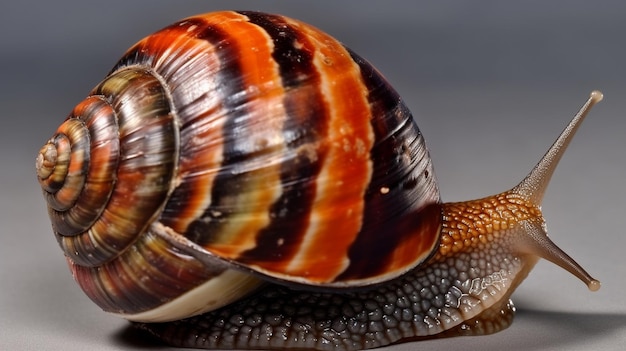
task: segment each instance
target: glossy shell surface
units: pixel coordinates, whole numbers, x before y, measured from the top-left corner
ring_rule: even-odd
[[[370,64],[319,29],[281,16],[247,12],[219,12],[185,19],[141,40],[125,54],[111,72],[72,113],[40,153],[37,173],[43,186],[55,232],[77,281],[89,296],[105,310],[130,315],[145,312],[180,298],[220,277],[242,292],[256,285],[257,276],[284,284],[303,284],[333,289],[374,284],[400,276],[435,253],[441,220],[438,189],[424,139],[402,99]],[[191,315],[220,306],[240,296],[233,293],[224,301],[192,307]]]

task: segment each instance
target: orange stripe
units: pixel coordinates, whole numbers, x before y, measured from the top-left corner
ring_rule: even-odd
[[[316,182],[317,192],[312,211],[311,223],[300,250],[290,265],[287,273],[320,282],[330,282],[346,268],[349,263],[347,256],[348,249],[355,239],[361,227],[365,193],[372,173],[372,166],[369,153],[373,143],[374,135],[370,125],[371,113],[367,99],[367,90],[362,83],[359,69],[343,46],[335,40],[319,30],[295,22],[294,26],[298,27],[318,46],[314,61],[322,79],[321,87],[328,104],[331,117],[327,134],[328,153]]]
[[[284,93],[277,65],[272,57],[273,46],[267,33],[247,21],[247,17],[233,12],[221,12],[210,16],[211,25],[230,35],[239,53],[238,60],[246,92],[246,100],[247,120],[242,127],[249,128],[249,133],[241,133],[238,138],[249,138],[248,142],[259,147],[265,156],[255,156],[254,167],[248,174],[247,182],[242,184],[243,188],[238,190],[236,208],[245,208],[244,213],[236,213],[229,215],[229,222],[223,226],[217,241],[210,244],[207,248],[214,252],[229,258],[233,258],[256,245],[256,234],[270,223],[269,209],[279,196],[282,188],[280,176],[281,152],[284,147],[282,125],[285,118],[285,113],[283,103]]]

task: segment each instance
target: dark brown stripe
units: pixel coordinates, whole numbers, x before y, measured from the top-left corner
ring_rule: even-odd
[[[363,80],[369,91],[368,99],[371,105],[373,118],[371,122],[375,135],[375,143],[370,153],[374,165],[372,179],[365,196],[366,201],[362,230],[349,251],[350,264],[346,271],[336,279],[339,281],[374,276],[385,273],[388,266],[392,264],[393,255],[397,247],[401,245],[408,235],[413,235],[402,217],[416,206],[417,196],[415,189],[418,177],[428,177],[433,175],[416,173],[415,167],[418,160],[414,151],[420,138],[420,132],[410,112],[394,89],[370,64],[355,53],[351,52],[354,61],[359,65]]]
[[[271,224],[258,234],[256,247],[243,253],[239,259],[244,263],[267,262],[276,262],[276,266],[264,265],[276,269],[288,263],[288,259],[295,254],[309,224],[310,212],[315,196],[315,179],[321,168],[325,150],[314,143],[318,140],[324,138],[328,117],[320,87],[320,77],[313,64],[314,46],[294,28],[284,21],[282,17],[251,12],[240,12],[249,18],[251,22],[263,28],[271,38],[275,47],[272,56],[278,65],[284,89],[287,93],[284,100],[287,117],[283,130],[287,149],[281,168],[281,181],[283,185],[283,192],[279,199],[271,206],[270,212]]]

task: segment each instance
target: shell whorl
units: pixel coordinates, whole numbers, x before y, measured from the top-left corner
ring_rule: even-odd
[[[46,145],[41,149],[37,162],[38,176],[49,205],[49,212],[57,239],[68,257],[77,264],[85,266],[96,266],[115,258],[143,232],[162,207],[169,192],[178,157],[178,137],[174,119],[160,82],[151,73],[134,70],[123,70],[109,77],[92,92],[89,97],[79,104]]]

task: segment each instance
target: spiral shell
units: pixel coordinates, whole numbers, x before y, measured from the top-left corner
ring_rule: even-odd
[[[137,320],[177,319],[224,305],[257,287],[260,276],[286,284],[304,284],[326,288],[353,287],[379,283],[403,274],[433,254],[441,224],[439,192],[422,134],[398,94],[370,64],[319,29],[285,17],[251,12],[220,12],[184,19],[140,41],[123,56],[108,76],[79,104],[38,155],[37,167],[57,239],[66,254],[72,273],[87,295],[104,309]],[[209,296],[202,302],[190,302],[192,294]]]

